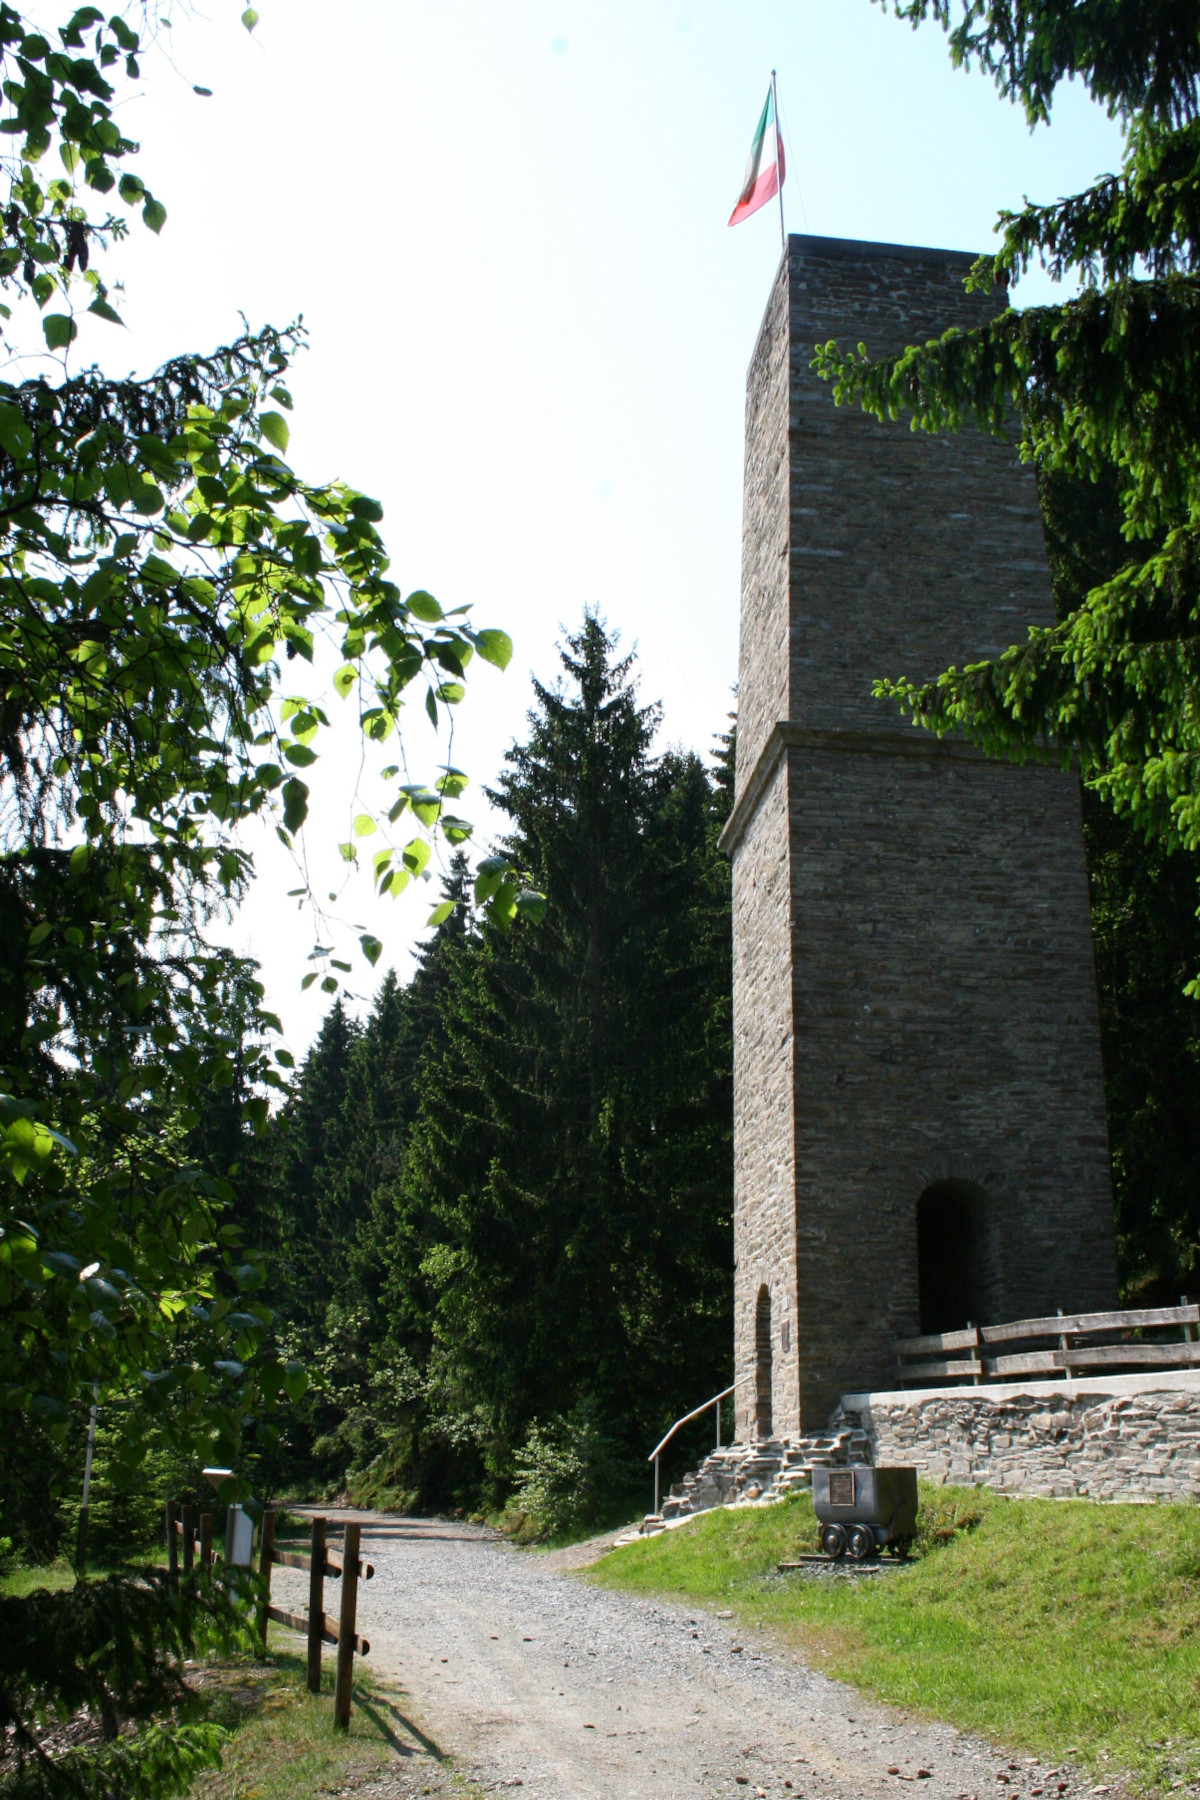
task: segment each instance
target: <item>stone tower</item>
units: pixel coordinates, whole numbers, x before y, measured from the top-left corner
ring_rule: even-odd
[[[843,1391],[895,1386],[895,1339],[923,1331],[1116,1304],[1114,1233],[1095,979],[1077,778],[1052,768],[1009,766],[910,726],[870,689],[879,675],[926,677],[997,652],[1054,614],[1034,477],[1011,446],[968,429],[939,438],[837,406],[809,366],[814,344],[833,338],[879,356],[986,317],[989,302],[963,292],[970,255],[793,235],[775,282],[748,375],[736,800],[722,843],[733,859],[737,1436],[743,1440],[820,1429]]]

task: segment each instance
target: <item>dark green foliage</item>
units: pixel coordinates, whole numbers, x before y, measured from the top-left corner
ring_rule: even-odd
[[[22,1598],[0,1598],[0,1795],[12,1800],[138,1800],[184,1789],[195,1772],[219,1762],[220,1731],[204,1723],[162,1726],[192,1700],[182,1676],[183,1659],[203,1644],[240,1645],[248,1640],[241,1604],[214,1582],[199,1596],[171,1586],[166,1576],[150,1571],[80,1584],[65,1592],[38,1590]],[[96,1721],[96,1741],[65,1751],[60,1743],[42,1747],[46,1728],[83,1715]]]
[[[1168,122],[1195,115],[1197,79],[1200,75],[1200,7],[1195,0],[956,0],[878,0],[915,25],[930,17],[948,30],[954,63],[968,67],[974,60],[993,75],[1002,95],[1023,105],[1031,123],[1048,120],[1054,94],[1062,79],[1078,77],[1111,114],[1127,117],[1138,112]]]
[[[980,59],[1006,95],[1023,103],[1032,122],[1047,119],[1057,83],[1075,74],[1126,126],[1123,167],[1079,196],[1002,215],[1002,248],[978,264],[970,281],[986,289],[1041,261],[1055,277],[1080,277],[1083,291],[1058,305],[1006,311],[970,332],[956,331],[878,363],[830,344],[818,352],[817,365],[836,381],[836,394],[882,416],[909,415],[915,427],[940,431],[970,420],[991,431],[1013,430],[1038,468],[1116,493],[1122,550],[1051,629],[1031,629],[1027,640],[999,656],[921,686],[893,679],[879,685],[919,722],[938,731],[963,730],[998,756],[1077,758],[1089,787],[1166,848],[1200,849],[1200,756],[1196,622],[1200,612],[1200,290],[1196,271],[1200,257],[1200,11],[1192,0],[899,0],[894,10],[915,22],[934,16],[949,32],[957,60]]]
[[[511,940],[489,932],[456,962],[444,1013],[450,1043],[415,1130],[407,1188],[429,1216],[434,1243],[424,1262],[434,1297],[435,1367],[455,1413],[476,1418],[476,1435],[489,1475],[502,1487],[532,1422],[548,1423],[590,1398],[631,1474],[663,1419],[696,1393],[723,1384],[729,1356],[730,1098],[726,871],[713,854],[719,815],[708,778],[694,756],[649,754],[657,711],[637,706],[628,660],[616,661],[601,625],[591,617],[562,654],[569,688],[537,686],[529,740],[512,750],[494,798],[514,822],[509,851],[535,871],[552,904],[541,929]]]
[[[1195,911],[1200,856],[1145,840],[1133,820],[1115,814],[1094,792],[1084,789],[1084,825],[1089,867],[1121,1279],[1124,1292],[1146,1304],[1171,1304],[1196,1287],[1200,1249],[1200,1196],[1194,1175],[1200,1160],[1200,1010],[1183,989],[1200,962],[1200,922]],[[1088,484],[1049,472],[1041,480],[1042,509],[1059,613],[1067,614],[1126,560],[1115,477]]]
[[[286,1196],[286,1212],[264,1221],[258,1240],[269,1244],[277,1257],[276,1274],[277,1292],[289,1294],[306,1314],[318,1316],[336,1291],[352,1228],[339,1203],[345,1189],[347,1157],[354,1132],[346,1103],[352,1051],[361,1033],[339,999],[333,1006],[306,1061],[304,1081],[288,1105],[286,1130],[280,1134],[279,1191]]]
[[[277,1127],[278,1204],[298,1236],[301,1217],[315,1220],[314,1261],[328,1254],[325,1289],[297,1295],[296,1328],[321,1340],[307,1400],[309,1472],[373,1496],[425,1505],[499,1503],[515,1481],[548,1496],[568,1465],[589,1470],[576,1486],[593,1517],[626,1499],[664,1422],[726,1382],[730,1351],[731,1089],[728,870],[715,845],[729,802],[729,746],[713,779],[691,754],[651,754],[658,709],[637,704],[630,659],[618,659],[603,626],[591,616],[563,650],[564,682],[536,688],[528,738],[510,751],[493,799],[511,821],[508,859],[531,871],[550,904],[539,928],[514,934],[470,918],[463,865],[450,871],[447,914],[408,989],[386,980],[362,1033],[335,1059],[348,1028],[332,1013]],[[320,1219],[336,1218],[342,1245],[335,1256]],[[311,1207],[300,1164],[315,1174]]]
[[[343,661],[333,684],[343,701],[353,695],[364,741],[391,755],[400,708],[415,681],[434,723],[459,701],[471,657],[504,666],[510,650],[503,632],[475,630],[422,591],[404,597],[390,577],[378,503],[341,483],[308,483],[283,460],[291,398],[282,381],[300,334],[267,327],[209,355],[178,355],[147,380],[111,380],[98,368],[0,385],[0,926],[6,951],[0,976],[0,1400],[7,1452],[19,1463],[44,1434],[65,1441],[96,1389],[128,1410],[113,1472],[132,1480],[151,1436],[171,1435],[231,1465],[271,1444],[273,1406],[300,1381],[273,1348],[263,1270],[226,1213],[242,1123],[262,1124],[289,1057],[269,1044],[278,1027],[251,966],[208,942],[212,912],[240,895],[252,867],[235,834],[244,821],[269,814],[290,846],[306,820],[309,771],[330,720],[316,702],[284,687],[283,665],[307,666],[322,633]],[[120,81],[139,81],[139,27],[83,7],[50,40],[0,4],[1,177],[8,191],[0,256],[1,328],[11,360],[23,354],[22,327],[44,314],[37,347],[66,348],[76,331],[69,313],[45,313],[52,299],[116,320],[93,256],[126,235],[125,219],[95,206],[110,193],[158,232],[166,211],[128,164],[139,148],[113,123]],[[458,845],[471,829],[447,810],[467,778],[447,767],[431,788],[401,780],[398,762],[379,772],[388,798],[355,822],[355,837],[375,836],[374,881],[395,893],[425,864],[431,830]],[[481,874],[486,910],[504,923],[541,905],[504,861]],[[303,982],[339,988],[328,944]],[[365,934],[360,949],[373,965],[382,946]],[[65,174],[37,174],[48,152]]]
[[[252,966],[209,941],[213,912],[238,899],[252,871],[238,826],[269,816],[289,847],[297,847],[327,713],[299,688],[320,636],[341,660],[333,685],[382,762],[383,801],[354,822],[355,839],[375,836],[374,882],[396,893],[425,865],[433,832],[455,846],[471,828],[448,810],[467,778],[446,767],[430,787],[407,780],[395,743],[401,706],[417,692],[435,726],[461,698],[472,657],[503,668],[512,648],[502,631],[477,630],[422,591],[404,595],[390,576],[378,502],[340,482],[308,482],[287,464],[288,363],[303,334],[266,327],[208,354],[180,354],[144,381],[69,364],[77,307],[120,324],[100,270],[134,211],[157,234],[167,210],[131,166],[139,147],[119,129],[143,45],[170,18],[81,7],[46,34],[0,3],[0,285],[6,380],[0,382],[0,1429],[1,1523],[27,1557],[60,1549],[78,1496],[87,1413],[99,1403],[94,1535],[103,1549],[144,1541],[165,1484],[183,1499],[205,1460],[235,1470],[221,1500],[243,1495],[280,1446],[276,1410],[304,1386],[300,1365],[280,1354],[264,1264],[230,1214],[249,1126],[262,1127],[289,1062]],[[109,1741],[0,1771],[5,1793],[148,1796],[180,1790],[214,1748],[213,1733],[163,1722],[114,1736],[116,1723],[170,1710],[180,1695],[169,1666],[194,1635],[172,1597],[137,1582],[44,1596],[24,1614],[6,1609],[0,1657],[9,1751],[29,1751],[34,1716],[60,1705],[96,1708]],[[476,889],[488,913],[505,923],[542,905],[507,862],[492,860]],[[321,943],[305,980],[333,993],[348,966]],[[62,353],[37,379],[17,379],[26,357]],[[364,933],[358,947],[373,967],[382,946]],[[201,1608],[219,1622],[227,1608],[214,1591]],[[36,1613],[37,1647],[21,1624]]]
[[[1123,1289],[1134,1303],[1174,1305],[1183,1293],[1200,1294],[1200,1071],[1200,1009],[1183,988],[1200,963],[1200,927],[1196,911],[1197,856],[1144,843],[1137,831],[1092,797],[1085,795],[1085,816],[1117,1225],[1118,1264]]]
[[[375,1466],[369,1493],[388,1505],[408,1497],[412,1486],[394,1481],[392,1464],[412,1471],[411,1421],[426,1413],[423,1369],[428,1352],[427,1308],[420,1268],[422,1250],[408,1235],[393,1203],[422,1089],[423,1071],[444,1040],[439,1010],[448,960],[466,935],[471,883],[466,856],[456,851],[442,890],[448,913],[419,954],[412,981],[403,988],[389,970],[366,1022],[360,1026],[335,1004],[301,1070],[294,1095],[278,1115],[265,1147],[249,1147],[242,1179],[254,1237],[271,1248],[274,1294],[288,1322],[286,1341],[305,1360],[308,1388],[304,1404],[284,1424],[279,1451],[259,1463],[266,1489],[329,1490]]]
[[[1035,125],[1048,120],[1058,83],[1075,76],[1126,130],[1122,167],[1078,195],[1001,214],[1002,247],[977,264],[968,284],[987,291],[1040,262],[1055,279],[1079,280],[1080,292],[1056,305],[1004,310],[988,321],[873,364],[862,347],[819,347],[814,364],[835,381],[835,398],[930,431],[970,424],[1014,436],[1038,468],[1060,618],[1000,655],[917,686],[883,670],[876,690],[935,732],[962,731],[996,756],[1077,762],[1083,777],[1122,1277],[1127,1291],[1167,1301],[1195,1284],[1200,1226],[1195,1177],[1200,1121],[1196,1015],[1182,995],[1200,992],[1200,931],[1194,915],[1200,866],[1200,277],[1200,4],[1187,0],[896,0],[889,8],[915,25],[932,18],[946,29],[956,63],[979,62]]]

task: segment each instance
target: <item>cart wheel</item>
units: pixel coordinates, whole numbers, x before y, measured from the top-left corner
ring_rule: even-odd
[[[838,1559],[845,1555],[847,1544],[847,1535],[844,1527],[839,1523],[826,1524],[821,1533],[821,1546],[824,1553],[832,1559]]]
[[[856,1524],[851,1527],[848,1540],[849,1554],[853,1560],[861,1562],[872,1556],[876,1547],[873,1533],[866,1525]]]

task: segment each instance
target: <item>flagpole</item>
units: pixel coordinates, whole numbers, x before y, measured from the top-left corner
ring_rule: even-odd
[[[777,92],[776,69],[771,70],[771,84],[773,108],[776,132],[776,147],[777,163],[783,157],[782,142],[782,135]],[[783,196],[782,189],[783,183],[781,178],[778,184],[779,209],[782,251],[787,254],[787,239],[784,219]]]

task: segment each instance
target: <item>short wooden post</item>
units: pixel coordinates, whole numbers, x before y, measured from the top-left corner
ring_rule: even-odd
[[[260,1531],[259,1570],[259,1587],[258,1632],[264,1658],[267,1653],[268,1614],[270,1602],[271,1574],[274,1553],[275,1515],[274,1510],[267,1510],[263,1515]]]
[[[349,1729],[355,1645],[356,1607],[361,1530],[358,1523],[347,1523],[345,1528],[334,1705],[334,1724],[341,1729]]]
[[[1064,1356],[1064,1372],[1068,1379],[1071,1377],[1072,1371],[1069,1359],[1070,1342],[1067,1333],[1060,1333],[1058,1341],[1060,1349]],[[1060,1306],[1057,1310],[1057,1317],[1063,1318],[1063,1310]]]
[[[167,1564],[169,1580],[172,1586],[178,1586],[178,1552],[177,1529],[179,1510],[176,1502],[168,1500],[166,1504]]]
[[[213,1556],[213,1514],[206,1512],[200,1515],[199,1524],[200,1552],[200,1562],[202,1570],[206,1572],[211,1571]]]
[[[1185,1323],[1183,1327],[1184,1342],[1196,1341],[1197,1331],[1195,1324]],[[1192,1304],[1192,1296],[1183,1293],[1180,1297],[1180,1305],[1186,1307]]]
[[[185,1585],[190,1587],[193,1574],[195,1541],[194,1508],[185,1502],[181,1510],[182,1534],[182,1565]]]
[[[307,1650],[307,1686],[310,1693],[319,1694],[321,1683],[321,1658],[325,1618],[324,1607],[324,1579],[326,1555],[326,1519],[314,1517],[311,1524],[311,1545]]]

